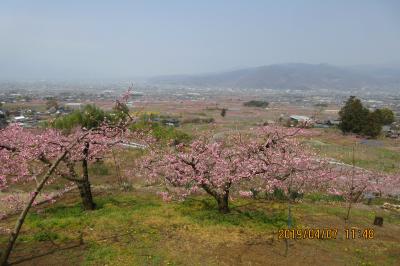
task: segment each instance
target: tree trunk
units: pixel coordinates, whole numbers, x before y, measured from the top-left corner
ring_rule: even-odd
[[[230,212],[229,205],[229,194],[230,182],[226,187],[223,194],[221,194],[209,187],[208,185],[204,184],[202,186],[203,189],[210,195],[214,197],[217,202],[218,206],[218,209],[220,213],[228,213]]]
[[[230,212],[229,205],[229,192],[226,192],[226,193],[222,195],[217,195],[219,196],[215,197],[217,201],[218,205],[218,209],[220,213],[228,213]]]
[[[89,181],[88,164],[89,145],[88,141],[87,143],[86,141],[84,151],[83,149],[84,158],[82,162],[82,166],[83,174],[82,182],[77,182],[77,185],[80,192],[81,200],[82,198],[83,208],[86,210],[94,210],[95,208],[95,204],[93,200],[91,189],[91,185]]]
[[[346,224],[349,220],[350,216],[350,211],[352,206],[352,202],[350,199],[347,210],[347,214],[345,218],[345,219]]]
[[[91,189],[91,185],[89,181],[88,180],[86,181],[80,182],[76,182],[76,184],[79,190],[83,206],[84,210],[94,210],[96,206],[93,200]]]

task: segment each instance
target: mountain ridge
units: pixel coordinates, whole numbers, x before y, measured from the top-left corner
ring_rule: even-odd
[[[267,89],[336,89],[341,90],[358,88],[360,89],[365,88],[374,89],[378,88],[391,90],[400,88],[400,68],[393,67],[365,66],[353,66],[345,67],[326,64],[286,63],[284,64],[276,64],[245,68],[234,70],[194,75],[178,75],[160,76],[149,79],[150,83],[188,86],[217,87]]]

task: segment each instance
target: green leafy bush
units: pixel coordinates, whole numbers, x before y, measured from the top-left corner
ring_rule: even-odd
[[[186,143],[190,141],[191,137],[187,134],[171,126],[166,126],[158,122],[144,121],[143,120],[137,123],[135,123],[132,127],[131,125],[131,130],[151,131],[151,133],[157,140],[167,142],[172,141],[176,144],[181,143]]]
[[[113,108],[112,112],[107,112],[94,105],[88,105],[84,106],[82,110],[76,110],[71,113],[57,118],[51,123],[44,124],[44,126],[48,126],[69,132],[76,127],[80,127],[89,129],[97,127],[101,125],[104,121],[108,121],[112,123],[116,123],[122,120],[127,118],[127,112],[129,111],[125,105],[121,104],[118,108]]]
[[[270,102],[258,100],[250,100],[252,101],[245,102],[243,105],[247,107],[257,107],[264,108],[268,107],[269,103]]]
[[[188,118],[182,121],[182,124],[187,124],[191,123],[196,124],[207,124],[212,123],[216,120],[214,118],[210,117],[203,118],[201,117],[197,117],[193,118]]]

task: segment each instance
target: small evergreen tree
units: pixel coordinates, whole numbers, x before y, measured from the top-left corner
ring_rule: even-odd
[[[340,110],[339,114],[341,122],[339,126],[343,133],[346,133],[350,132],[359,134],[363,133],[363,131],[368,120],[369,110],[362,105],[361,101],[354,96],[350,96],[350,97],[346,102],[344,107]]]
[[[373,112],[376,113],[377,118],[380,123],[380,124],[384,125],[388,125],[393,123],[395,121],[395,117],[393,111],[387,108],[383,108],[381,109],[377,109]]]
[[[365,124],[363,127],[362,133],[367,136],[374,138],[376,138],[381,132],[382,128],[381,115],[378,108],[378,110],[369,113]]]
[[[5,112],[0,109],[0,129],[1,129],[6,127],[8,123],[7,122],[7,117],[6,112]],[[0,106],[1,108],[1,104],[0,102]]]
[[[220,115],[223,117],[227,116],[226,115],[227,109],[226,108],[222,108],[221,111]]]
[[[377,109],[375,111],[371,112],[365,107],[362,105],[361,101],[354,96],[351,96],[346,102],[345,106],[340,110],[339,114],[341,121],[339,127],[342,131],[344,133],[350,132],[358,134],[362,134],[371,137],[376,138],[381,132],[383,125],[392,124],[395,120],[393,111],[387,108]]]

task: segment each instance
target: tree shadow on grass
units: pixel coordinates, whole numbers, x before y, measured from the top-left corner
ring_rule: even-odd
[[[189,217],[194,221],[201,224],[207,224],[233,226],[247,226],[252,225],[258,227],[277,227],[277,228],[285,226],[287,222],[287,215],[284,209],[267,210],[250,204],[246,206],[240,207],[231,206],[231,212],[227,214],[223,214],[218,212],[216,204],[212,199],[196,199],[190,198],[181,203],[177,208],[183,215]]]
[[[27,255],[17,256],[13,258],[16,259],[8,264],[10,265],[16,265],[25,262],[29,262],[33,260],[37,259],[54,254],[58,252],[61,252],[74,249],[79,248],[84,244],[79,242],[75,244],[63,247],[58,247],[54,246],[47,251],[42,253],[37,254],[39,253],[37,251],[33,251],[31,254]]]
[[[57,260],[60,260],[59,257],[67,257],[66,259],[70,257],[70,254],[62,253],[71,249],[74,254],[78,255],[89,248],[98,243],[104,243],[104,241],[108,241],[111,243],[120,242],[123,237],[127,237],[129,241],[125,243],[131,243],[132,241],[136,241],[135,234],[133,230],[128,230],[127,232],[107,235],[85,241],[81,233],[78,240],[74,240],[75,244],[59,244],[55,243],[51,237],[47,237],[40,239],[35,239],[42,243],[36,242],[31,250],[26,255],[26,252],[30,246],[25,246],[25,247],[16,249],[13,253],[19,254],[14,256],[13,257],[13,261],[8,265],[16,265],[21,263],[28,262],[32,263],[36,260],[41,258],[49,265],[53,265],[51,255],[58,253]],[[23,249],[25,254],[22,255],[20,254]],[[101,245],[98,247],[102,247]]]
[[[29,215],[29,220],[33,221],[37,219],[41,220],[45,217],[49,217],[57,219],[68,218],[76,218],[81,217],[85,214],[98,211],[103,212],[111,206],[114,206],[120,208],[124,208],[128,207],[136,210],[140,209],[155,208],[161,205],[160,203],[152,199],[146,199],[126,197],[100,197],[95,200],[96,205],[96,209],[93,211],[86,211],[82,208],[82,204],[79,202],[72,205],[70,204],[59,204],[45,209],[40,213],[34,212]]]

